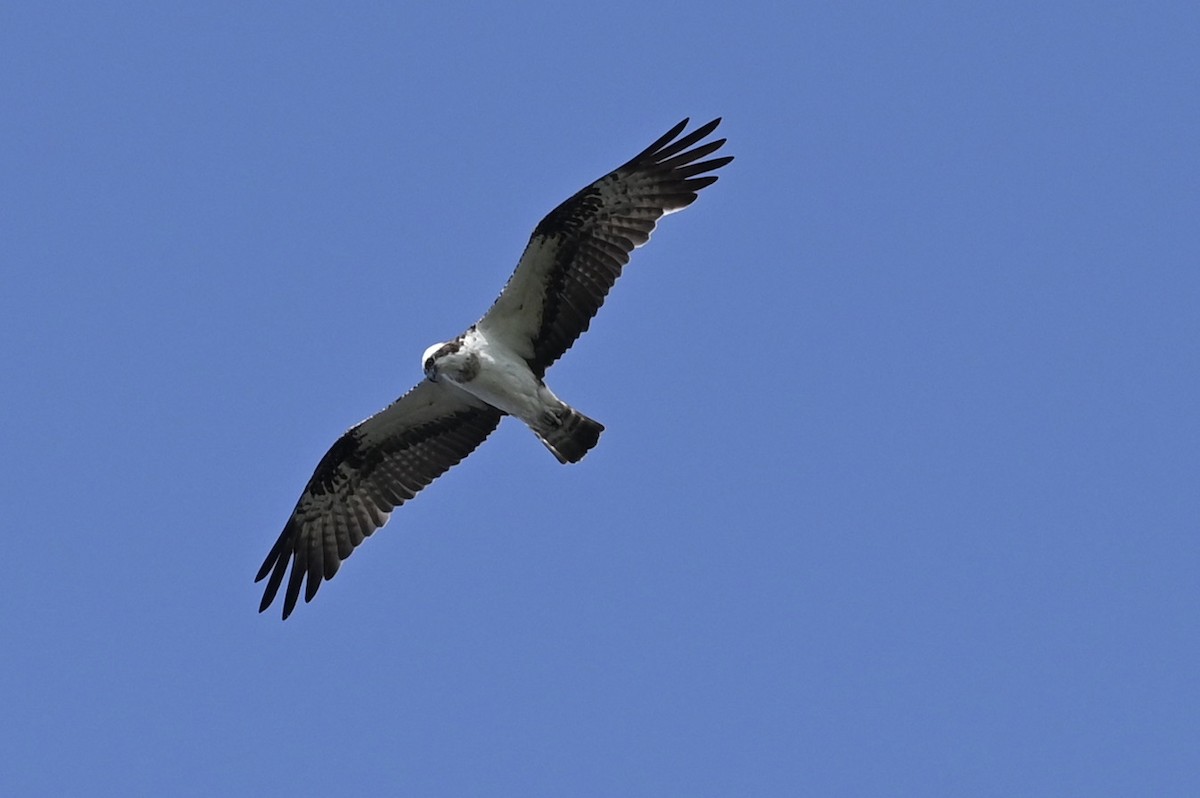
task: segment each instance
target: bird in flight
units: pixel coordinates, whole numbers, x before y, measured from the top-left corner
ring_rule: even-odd
[[[386,523],[391,512],[476,449],[508,414],[523,421],[561,464],[578,462],[595,446],[604,427],[559,399],[544,383],[544,374],[588,327],[634,249],[646,243],[660,218],[691,205],[698,191],[718,180],[712,172],[733,161],[732,155],[707,159],[725,143],[725,138],[702,142],[721,123],[719,118],[682,135],[690,120],[684,119],[632,159],[563,202],[539,222],[509,281],[486,315],[455,339],[428,347],[422,358],[425,379],[386,408],[345,432],[320,460],[283,530],[259,570],[255,581],[267,580],[259,612],[272,605],[291,563],[283,604],[284,620],[293,612],[302,588],[307,603],[362,541]]]

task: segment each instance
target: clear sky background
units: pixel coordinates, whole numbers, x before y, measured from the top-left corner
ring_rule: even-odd
[[[0,10],[0,464],[6,553],[0,590],[0,794],[15,795],[735,796],[740,795],[1200,795],[1200,742],[1200,322],[1200,6],[1194,3],[535,3],[27,4]],[[535,223],[558,202],[634,154],[686,115],[700,122],[721,114],[734,162],[692,208],[668,219],[628,268],[591,330],[547,377],[558,394],[608,426],[600,445],[578,466],[562,467],[516,422],[402,509],[290,620],[256,612],[262,588],[251,580],[317,461],[337,436],[418,381],[422,350],[475,322],[505,282]]]

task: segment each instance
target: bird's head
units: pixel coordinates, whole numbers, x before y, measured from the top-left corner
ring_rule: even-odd
[[[423,367],[426,378],[433,382],[438,382],[439,361],[446,356],[456,353],[462,345],[456,341],[435,344],[426,349],[422,357]]]

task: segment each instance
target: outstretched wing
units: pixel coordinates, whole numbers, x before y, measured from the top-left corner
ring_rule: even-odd
[[[503,413],[449,383],[423,381],[387,408],[345,432],[321,459],[283,530],[257,574],[255,582],[269,577],[260,607],[261,613],[273,602],[291,563],[282,616],[285,620],[293,610],[306,577],[305,602],[312,600],[323,580],[332,579],[341,564],[364,539],[387,522],[390,512],[473,451],[497,426]]]
[[[513,274],[500,296],[477,325],[490,339],[503,342],[526,359],[532,371],[540,377],[586,330],[634,249],[647,242],[661,216],[685,208],[696,199],[698,191],[718,180],[711,172],[734,160],[731,156],[702,160],[725,144],[724,138],[694,146],[716,129],[718,118],[677,139],[689,123],[686,118],[630,161],[591,184],[557,207],[538,224]]]

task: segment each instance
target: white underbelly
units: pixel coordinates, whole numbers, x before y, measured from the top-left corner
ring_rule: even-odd
[[[468,382],[457,384],[463,389],[505,412],[528,422],[538,418],[547,409],[544,400],[545,389],[521,359],[484,349],[478,352],[480,359],[480,368],[478,374]]]

